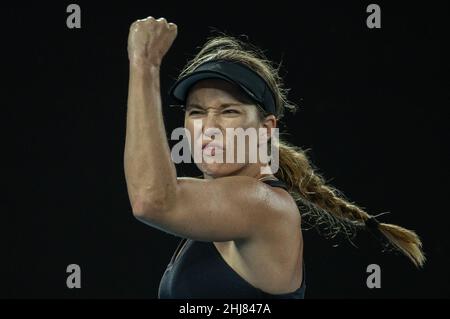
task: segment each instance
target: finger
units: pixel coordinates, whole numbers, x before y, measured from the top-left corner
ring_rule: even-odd
[[[164,18],[162,17],[156,20],[156,21],[160,22],[167,23],[167,20]]]
[[[155,19],[151,16],[141,19],[136,20],[136,22],[142,22],[140,23],[151,21],[155,21]]]
[[[130,30],[133,30],[136,26],[137,22],[138,24],[138,19],[137,21],[134,21],[130,26]]]

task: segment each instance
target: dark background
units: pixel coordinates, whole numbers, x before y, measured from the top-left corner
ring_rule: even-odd
[[[129,25],[135,20],[149,16],[164,17],[178,25],[178,37],[164,61],[161,78],[165,104],[171,104],[165,93],[184,64],[204,42],[212,27],[233,35],[247,34],[250,42],[264,49],[271,60],[283,61],[281,72],[290,91],[289,99],[301,106],[297,114],[286,116],[285,123],[289,141],[310,151],[311,159],[328,181],[372,214],[391,211],[380,220],[416,230],[422,238],[428,261],[423,269],[417,270],[403,255],[381,252],[379,244],[367,234],[359,234],[355,247],[344,241],[339,242],[322,239],[314,230],[304,232],[308,298],[449,298],[450,282],[448,183],[448,54],[443,50],[448,38],[448,7],[438,3],[417,5],[407,2],[392,4],[377,2],[381,7],[381,29],[368,29],[365,23],[367,2],[295,1],[281,3],[207,1],[203,2],[77,2],[81,7],[81,29],[67,29],[66,24],[68,2],[55,4],[45,2],[2,7],[3,103],[4,154],[3,239],[1,298],[156,298],[160,278],[180,239],[139,223],[133,216],[127,195],[123,167],[128,76],[127,39]],[[83,288],[70,290],[66,286],[66,266],[73,263],[81,265]],[[381,265],[381,289],[367,289],[366,266],[373,263]],[[166,108],[165,117],[168,132],[182,125],[182,111]],[[179,167],[180,176],[198,173],[192,166]]]

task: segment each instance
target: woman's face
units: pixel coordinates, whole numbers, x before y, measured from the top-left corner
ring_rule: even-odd
[[[191,89],[186,100],[185,127],[190,133],[191,153],[198,168],[208,177],[214,178],[231,175],[235,175],[241,170],[250,165],[259,165],[259,158],[255,164],[254,156],[261,142],[265,140],[261,138],[259,128],[274,127],[276,123],[273,115],[261,121],[257,106],[249,99],[235,86],[227,81],[216,79],[208,79],[197,82]],[[255,138],[248,137],[252,132],[256,134]],[[243,143],[237,143],[239,138]],[[226,129],[233,129],[232,131]]]

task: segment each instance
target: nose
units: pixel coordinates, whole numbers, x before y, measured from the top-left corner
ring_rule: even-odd
[[[203,118],[203,123],[202,132],[205,138],[207,138],[214,139],[216,135],[220,134],[221,132],[220,122],[218,121],[217,117],[213,112],[209,112],[207,116]]]

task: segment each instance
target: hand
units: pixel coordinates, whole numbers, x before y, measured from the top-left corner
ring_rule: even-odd
[[[150,16],[148,18],[136,21],[131,25],[128,40],[128,54],[130,62],[139,66],[160,66],[163,58],[171,46],[177,35],[177,26],[173,23],[168,23],[165,18],[156,19]]]

